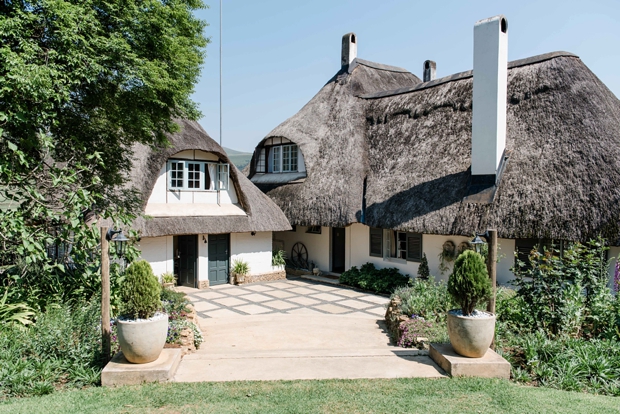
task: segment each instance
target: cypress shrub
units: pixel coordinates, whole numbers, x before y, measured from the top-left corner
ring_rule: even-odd
[[[483,257],[479,253],[469,250],[467,250],[458,257],[455,262],[453,271],[448,280],[448,292],[456,303],[461,307],[463,315],[470,315],[474,310],[477,304],[488,299],[491,293],[491,284]]]
[[[430,276],[430,271],[427,258],[425,252],[418,268],[418,278],[422,279],[423,280],[428,280]]]
[[[152,317],[161,307],[161,302],[160,298],[161,292],[161,287],[157,278],[154,274],[149,263],[143,260],[132,263],[127,269],[122,291],[122,297],[124,305],[124,315],[130,318],[138,319],[136,318],[146,319]]]

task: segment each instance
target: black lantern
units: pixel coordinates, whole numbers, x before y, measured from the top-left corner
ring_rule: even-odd
[[[488,232],[484,232],[486,233],[476,234],[475,237],[471,242],[474,246],[476,252],[480,254],[482,253],[482,246],[487,243],[487,242],[489,238]],[[483,237],[487,241],[482,240]]]
[[[111,227],[106,234],[106,240],[115,242],[115,250],[118,257],[123,257],[125,253],[126,247],[129,240],[123,233],[122,230],[113,230]]]

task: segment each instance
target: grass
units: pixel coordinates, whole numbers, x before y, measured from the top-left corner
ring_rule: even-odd
[[[474,379],[454,379],[343,380],[254,382],[152,384],[117,388],[90,388],[82,390],[59,392],[48,396],[6,400],[0,404],[0,413],[26,413],[39,412],[43,406],[46,412],[79,413],[152,413],[322,413],[411,413],[418,412],[441,413],[523,413],[527,412],[548,413],[620,413],[620,399],[612,397],[542,388],[520,386],[505,380]]]

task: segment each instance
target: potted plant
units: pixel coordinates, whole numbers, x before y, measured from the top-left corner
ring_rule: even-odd
[[[172,272],[167,272],[161,275],[161,281],[164,289],[169,289],[175,286],[176,280],[175,276]]]
[[[272,267],[276,267],[280,270],[284,269],[284,268],[286,264],[285,258],[286,260],[286,255],[285,251],[280,249],[281,250],[274,250],[272,253]]]
[[[160,298],[161,292],[161,286],[149,263],[143,260],[130,264],[127,270],[121,292],[121,297],[123,301],[123,307],[121,316],[116,322],[120,347],[126,359],[132,363],[147,363],[156,360],[159,356],[165,344],[168,328],[168,315],[159,311],[162,307]]]
[[[236,284],[240,284],[245,282],[245,277],[249,272],[249,267],[248,263],[242,260],[238,259],[233,262],[233,266],[231,270],[234,278],[235,278]]]
[[[448,280],[448,292],[460,308],[449,311],[447,321],[449,338],[453,348],[458,354],[469,357],[478,358],[485,355],[494,337],[495,319],[495,314],[480,311],[475,309],[476,305],[488,299],[491,293],[491,284],[483,257],[475,251],[467,250],[459,256],[455,262],[453,271]]]

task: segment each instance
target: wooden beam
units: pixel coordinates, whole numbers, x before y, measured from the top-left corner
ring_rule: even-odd
[[[496,294],[496,278],[497,256],[497,230],[491,229],[487,231],[489,235],[488,246],[488,252],[487,269],[491,280],[492,288],[492,293],[488,303],[487,311],[495,314]]]
[[[102,286],[101,309],[102,346],[102,355],[106,364],[110,359],[111,348],[110,309],[110,277],[109,272],[110,268],[109,263],[109,245],[106,236],[108,229],[107,227],[101,227],[101,280]]]

